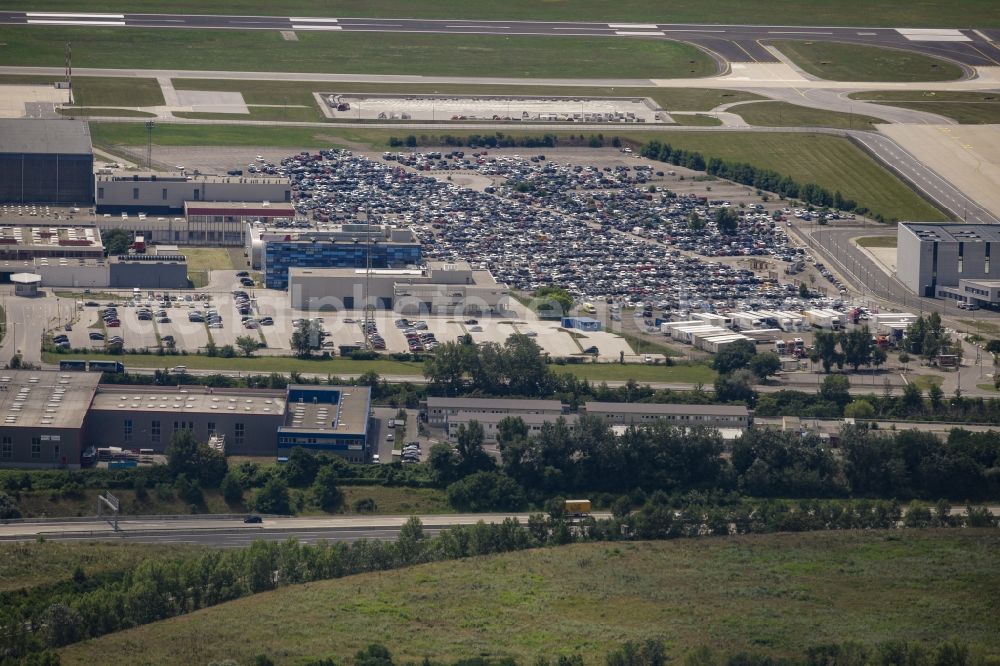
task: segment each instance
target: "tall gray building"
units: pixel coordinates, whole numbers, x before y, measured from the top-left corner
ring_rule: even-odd
[[[945,298],[978,305],[1000,302],[1000,266],[995,259],[1000,251],[1000,226],[973,224],[943,224],[899,223],[897,234],[897,277],[912,291],[919,296]]]
[[[52,204],[90,206],[94,199],[93,155],[89,128],[86,122],[66,119],[0,119],[0,202],[22,204]]]

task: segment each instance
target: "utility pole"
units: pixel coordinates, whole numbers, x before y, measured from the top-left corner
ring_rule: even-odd
[[[152,147],[152,133],[155,126],[155,121],[150,120],[145,122],[145,126],[147,131],[147,169],[151,171],[152,169],[151,163]]]
[[[66,43],[65,48],[65,66],[66,82],[69,93],[69,105],[71,106],[74,104],[72,88],[72,67],[71,60],[72,54],[71,47],[71,43]]]

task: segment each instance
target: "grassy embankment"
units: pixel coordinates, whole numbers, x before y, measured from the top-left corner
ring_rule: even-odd
[[[739,115],[751,125],[770,127],[825,127],[841,129],[874,130],[874,125],[885,121],[874,117],[813,108],[782,102],[757,102],[738,105],[728,110]]]
[[[278,31],[205,30],[78,27],[0,26],[5,66],[62,66],[65,42],[72,42],[75,67],[218,70],[284,72],[323,72],[437,76],[597,78],[705,77],[716,73],[716,64],[704,51],[683,43],[664,40],[610,40],[606,38],[461,35],[387,33],[376,36],[362,32],[299,32],[297,41],[285,41]]]
[[[603,664],[603,654],[627,639],[662,638],[677,659],[700,645],[728,653],[746,650],[781,656],[804,652],[809,646],[850,640],[870,644],[894,640],[932,642],[947,637],[1000,650],[1000,627],[991,590],[1000,589],[1000,532],[995,530],[911,531],[902,533],[858,532],[787,534],[651,542],[585,544],[440,563],[284,588],[65,648],[60,654],[63,664],[122,663],[192,664],[224,659],[250,664],[259,653],[284,663],[300,663],[310,658],[333,657],[339,663],[370,642],[384,643],[399,661],[513,656],[520,663],[531,663],[539,656],[580,653],[587,664]]]
[[[897,236],[867,236],[865,237],[856,238],[857,245],[870,248],[897,248]]]
[[[961,68],[950,62],[913,52],[854,44],[819,41],[775,40],[770,42],[800,67],[809,73],[824,79],[840,81],[867,81],[892,82],[942,81],[955,80],[962,76]]]
[[[1000,94],[993,92],[906,91],[873,91],[849,94],[850,98],[933,113],[947,117],[963,124],[1000,124]]]
[[[187,258],[188,268],[188,278],[194,288],[198,288],[206,286],[208,282],[208,270],[237,270],[232,261],[231,253],[225,248],[189,247],[183,247],[179,250]]]
[[[221,372],[240,372],[265,374],[294,372],[338,376],[355,376],[371,371],[383,376],[422,377],[424,365],[420,362],[383,359],[367,361],[340,358],[307,360],[282,356],[272,356],[245,358],[227,358],[198,355],[169,355],[137,354],[111,355],[98,353],[78,354],[43,353],[43,362],[57,364],[60,360],[83,359],[122,361],[127,367],[148,368],[168,368],[180,363],[192,370],[217,370]],[[701,364],[664,366],[607,363],[599,364],[588,363],[550,366],[558,374],[566,373],[596,381],[624,381],[631,379],[641,382],[688,383],[700,383],[710,384],[714,381],[715,372]]]
[[[637,131],[615,131],[614,135],[641,143],[653,139],[665,141],[678,148],[701,151],[706,157],[715,156],[729,160],[746,162],[790,176],[803,183],[812,182],[853,199],[888,218],[942,221],[949,218],[928,203],[896,177],[881,167],[848,141],[834,136],[795,133],[679,132]],[[321,129],[285,127],[260,127],[248,134],[243,127],[232,125],[195,126],[159,124],[154,134],[154,142],[164,146],[197,145],[203,146],[222,145],[278,147],[358,147],[361,143],[376,150],[387,148],[390,136],[405,136],[406,131],[330,127]],[[141,124],[117,123],[92,123],[92,133],[95,144],[145,145],[145,131]],[[419,132],[419,145],[434,145],[442,134],[468,136],[479,132],[457,131]],[[509,136],[539,136],[541,132],[512,131],[503,133]],[[551,132],[558,138],[575,133]]]
[[[984,28],[1000,26],[1000,17],[992,0],[928,0],[917,3],[907,0],[882,0],[875,4],[867,0],[845,0],[803,3],[799,0],[713,0],[710,4],[699,0],[674,0],[666,5],[648,0],[621,0],[611,3],[601,0],[482,0],[472,3],[460,0],[285,0],[278,11],[274,3],[264,0],[90,0],[86,11],[158,13],[308,16],[505,20],[604,21],[626,22],[759,24],[776,21],[783,25],[920,27],[938,28],[975,26]],[[81,11],[79,0],[47,0],[44,8],[49,11]],[[39,10],[38,0],[5,0],[5,9]]]

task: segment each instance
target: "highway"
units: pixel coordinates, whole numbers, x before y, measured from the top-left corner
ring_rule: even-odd
[[[669,39],[695,44],[714,55],[721,62],[778,62],[762,42],[787,39],[832,41],[904,49],[946,58],[967,66],[1000,65],[1000,52],[985,32],[977,30],[902,31],[890,28],[785,26],[779,25],[757,26],[711,24],[616,23],[442,19],[297,17],[230,15],[0,11],[0,24],[190,29],[268,30],[344,32],[385,32],[431,34],[479,34],[483,35],[625,37]]]
[[[165,517],[148,516],[119,518],[117,533],[106,519],[98,518],[20,522],[0,524],[0,541],[29,541],[42,537],[47,540],[72,542],[101,541],[121,541],[141,543],[192,544],[219,547],[244,547],[256,540],[282,540],[293,538],[303,543],[314,543],[321,540],[334,541],[355,541],[363,539],[393,540],[397,537],[400,529],[410,516],[389,516],[288,518],[284,517],[265,517],[262,524],[244,524],[241,516]],[[461,525],[472,525],[480,522],[495,523],[514,517],[523,524],[527,523],[530,514],[516,514],[460,514],[419,516],[426,534],[434,535],[445,529]],[[611,514],[595,513],[595,518],[607,518]]]

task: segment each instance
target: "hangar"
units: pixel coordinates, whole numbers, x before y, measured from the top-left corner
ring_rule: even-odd
[[[19,119],[0,119],[0,202],[20,204],[53,204],[87,206],[92,205],[94,192],[93,155],[89,128],[86,122],[66,119]]]

